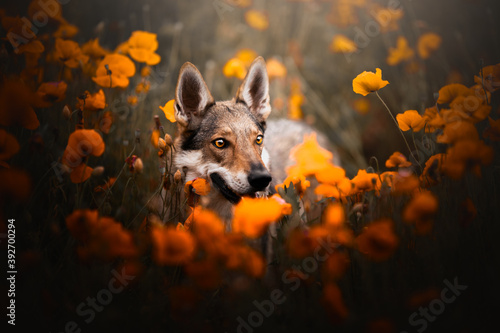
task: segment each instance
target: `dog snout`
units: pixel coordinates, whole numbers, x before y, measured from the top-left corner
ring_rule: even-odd
[[[257,191],[259,191],[263,190],[268,186],[272,179],[271,175],[270,174],[266,169],[266,168],[259,164],[260,165],[252,166],[251,172],[248,176],[248,181],[251,186]]]

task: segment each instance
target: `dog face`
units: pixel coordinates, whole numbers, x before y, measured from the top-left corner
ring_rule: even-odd
[[[268,170],[268,157],[264,148],[266,120],[271,110],[268,91],[269,84],[264,60],[260,56],[252,64],[234,99],[229,101],[215,102],[208,89],[201,75],[194,65],[187,63],[181,68],[176,88],[175,116],[178,123],[178,134],[175,141],[176,152],[175,165],[178,169],[186,171],[186,181],[201,177],[211,180],[212,185],[228,200],[233,203],[238,203],[242,196],[253,196],[266,189],[271,181],[271,176]]]

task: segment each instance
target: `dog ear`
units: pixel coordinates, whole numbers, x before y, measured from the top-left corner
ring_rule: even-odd
[[[252,113],[256,116],[259,121],[265,121],[271,112],[269,93],[269,81],[265,62],[263,58],[259,56],[253,62],[250,67],[246,76],[238,90],[236,98],[236,102],[242,102],[246,104]]]
[[[199,124],[207,108],[213,104],[214,104],[214,100],[201,74],[195,66],[191,62],[187,62],[181,67],[176,87],[175,102],[175,117],[177,122],[184,127],[190,126],[195,127]]]

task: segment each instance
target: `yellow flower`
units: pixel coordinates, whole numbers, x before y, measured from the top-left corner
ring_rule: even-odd
[[[232,58],[224,65],[223,70],[223,74],[227,77],[236,77],[241,80],[245,78],[247,71],[246,67],[244,62],[238,58]]]
[[[248,10],[245,14],[245,19],[249,26],[257,30],[263,31],[267,29],[269,26],[269,19],[266,13],[261,11],[255,10]]]
[[[290,153],[291,158],[298,163],[288,168],[287,171],[288,175],[297,177],[298,176],[308,176],[313,175],[317,172],[322,170],[330,165],[330,161],[333,156],[328,150],[326,150],[319,146],[316,137],[316,133],[313,132],[309,135],[304,135],[304,141],[292,149]]]
[[[416,230],[418,234],[427,234],[432,230],[433,218],[436,213],[438,209],[438,201],[435,195],[428,191],[424,191],[422,192],[418,192],[410,202],[403,212],[403,219],[408,223],[416,223]]]
[[[353,81],[353,91],[364,96],[368,95],[370,93],[375,92],[389,84],[389,82],[382,79],[382,71],[377,67],[376,73],[365,71],[357,76]]]
[[[356,239],[359,251],[375,261],[383,261],[389,259],[395,251],[398,245],[399,241],[393,230],[394,229],[392,220],[387,219],[383,219],[369,224]]]
[[[278,60],[274,58],[272,58],[268,60],[267,59],[266,64],[267,72],[270,80],[271,79],[278,78],[282,78],[286,76],[287,74],[287,70],[285,66]]]
[[[390,168],[399,167],[405,168],[411,166],[412,164],[411,162],[407,161],[406,157],[402,154],[399,152],[394,152],[385,163],[386,167]]]
[[[99,64],[96,72],[96,76],[91,79],[101,86],[109,88],[110,87],[117,87],[126,88],[129,84],[129,78],[135,74],[135,64],[127,57],[120,54],[108,54]]]
[[[406,111],[402,114],[398,114],[396,117],[399,126],[402,131],[407,131],[411,129],[416,132],[420,131],[424,126],[425,124],[424,120],[416,110],[409,110],[407,111]]]
[[[128,52],[131,57],[135,60],[139,62],[143,62],[149,65],[155,65],[159,63],[162,58],[157,54],[155,52],[158,47],[157,35],[156,34],[144,31],[134,31],[131,36],[127,42],[128,46]]]
[[[334,52],[335,53],[353,53],[357,51],[358,49],[356,43],[344,35],[340,34],[338,34],[334,36],[330,45],[330,51]]]
[[[83,53],[79,46],[76,42],[69,40],[64,40],[57,37],[55,47],[55,58],[58,60],[63,62],[67,67],[72,68],[77,68],[80,64],[84,64],[88,61],[89,57]]]
[[[413,58],[415,53],[413,49],[408,46],[408,42],[406,38],[400,36],[397,41],[397,48],[389,48],[389,54],[386,61],[389,65],[394,66],[402,62]]]
[[[175,115],[175,111],[174,107],[175,101],[174,99],[170,100],[164,105],[166,106],[159,106],[159,108],[163,111],[165,116],[169,121],[173,123],[176,122]]]
[[[196,244],[194,238],[189,232],[169,227],[154,227],[151,232],[151,236],[154,247],[153,258],[158,265],[180,265],[188,263],[194,256]]]
[[[232,223],[234,233],[241,233],[250,238],[257,238],[264,234],[266,230],[271,223],[276,223],[282,216],[282,205],[277,201],[273,199],[255,198],[257,199],[249,198],[243,198],[240,203],[235,206],[234,217]]]
[[[426,59],[429,58],[431,53],[439,48],[440,45],[442,40],[440,36],[434,33],[426,33],[419,38],[418,42],[418,46],[417,46],[419,55],[422,59]]]

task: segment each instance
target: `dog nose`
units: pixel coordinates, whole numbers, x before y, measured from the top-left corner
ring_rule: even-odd
[[[248,180],[250,184],[255,190],[259,191],[263,190],[268,186],[272,179],[272,178],[268,171],[262,167],[260,167],[252,170],[248,177]]]

